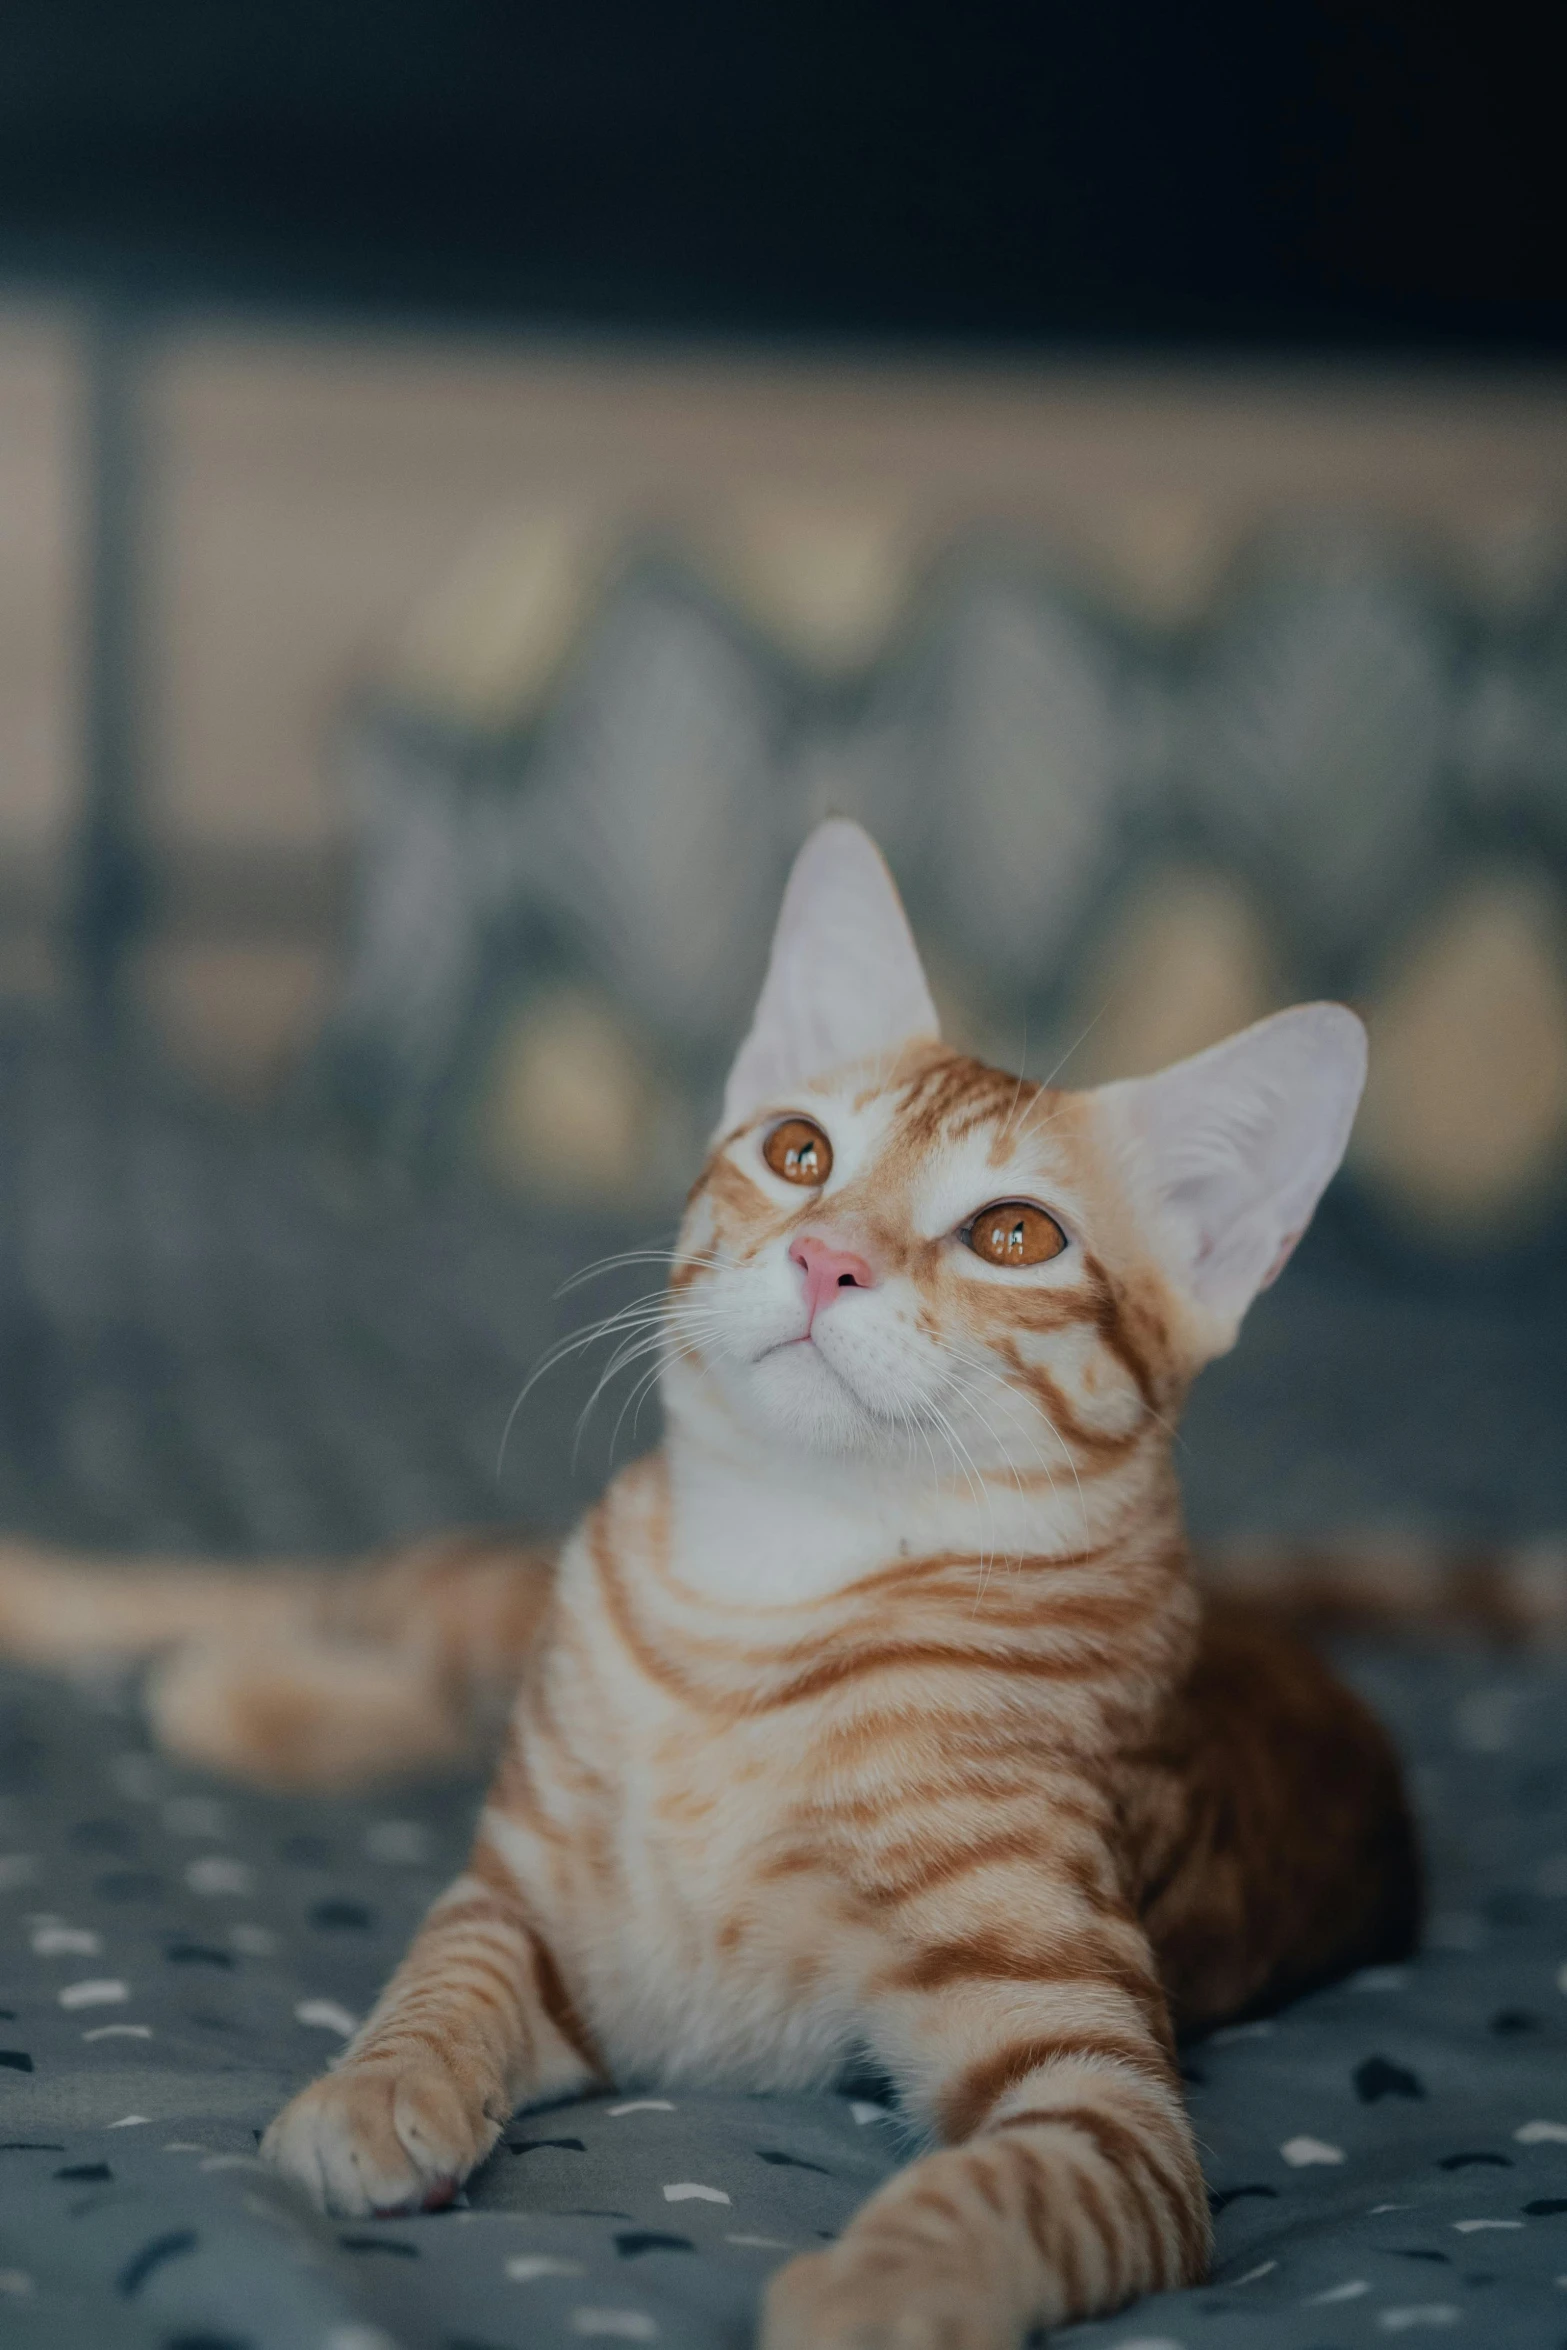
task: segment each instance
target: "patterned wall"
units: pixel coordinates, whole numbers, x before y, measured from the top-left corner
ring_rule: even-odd
[[[920,556],[850,522],[721,567],[666,545],[520,547],[432,615],[393,685],[357,714],[346,754],[358,839],[351,951],[314,1080],[342,1123],[375,1150],[420,1163],[473,1155],[522,1190],[659,1205],[679,1192],[758,979],[784,870],[808,823],[829,809],[861,815],[887,848],[956,1033],[999,1056],[1081,1081],[1156,1063],[1299,995],[1347,996],[1373,1023],[1375,1074],[1358,1142],[1361,1178],[1424,1227],[1490,1238],[1555,1212],[1567,1150],[1567,587],[1482,606],[1408,544],[1329,526],[1265,535],[1233,567],[1199,623],[1160,631],[1097,603],[1035,546],[974,539]]]

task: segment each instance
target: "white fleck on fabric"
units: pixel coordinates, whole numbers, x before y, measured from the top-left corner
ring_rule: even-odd
[[[294,2009],[295,2020],[306,2027],[324,2029],[347,2039],[358,2029],[360,2019],[331,1999],[315,1998],[298,2002]]]
[[[190,1863],[184,1873],[186,1885],[198,1895],[220,1897],[248,1897],[255,1891],[255,1870],[248,1864],[226,1855],[209,1855]]]
[[[1285,2162],[1296,2168],[1320,2165],[1335,2165],[1343,2163],[1346,2158],[1343,2148],[1305,2134],[1291,2138],[1282,2144],[1279,2151]]]
[[[116,1979],[87,1979],[61,1988],[57,1995],[60,2006],[72,2010],[123,2002],[130,1997],[129,1987],[124,1981]]]

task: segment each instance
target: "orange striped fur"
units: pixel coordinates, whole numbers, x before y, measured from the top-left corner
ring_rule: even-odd
[[[1174,2038],[1411,1944],[1417,1867],[1396,1765],[1379,1727],[1317,1662],[1235,1608],[1204,1606],[1190,1572],[1169,1442],[1191,1376],[1231,1335],[1241,1310],[1149,1187],[1121,1098],[1036,1087],[942,1048],[907,973],[886,1046],[783,1071],[759,1013],[724,1130],[690,1196],[663,1313],[664,1449],[620,1474],[549,1571],[531,1554],[433,1549],[329,1590],[285,1578],[202,1589],[211,1629],[175,1651],[154,1700],[177,1744],[279,1778],[278,1747],[340,1784],[389,1750],[401,1688],[415,1764],[459,1751],[482,1657],[492,1682],[519,1684],[468,1868],[442,1899],[336,2070],[298,2095],[268,2132],[266,2154],[328,2208],[351,2214],[439,2204],[487,2153],[518,2103],[608,2084],[718,2082],[760,2090],[824,2085],[867,2048],[888,2071],[931,2148],[874,2195],[839,2241],[775,2276],[762,2320],[767,2350],[1006,2350],[1028,2331],[1202,2277],[1210,2246],[1204,2186],[1179,2085]],[[71,1651],[98,1611],[104,1646],[183,1642],[192,1585],[74,1581],[17,1559],[0,1569],[0,1638],[41,1658]],[[1061,1253],[1020,1270],[975,1255],[965,1221],[992,1200],[1036,1200],[1061,1226]],[[832,1172],[810,1185],[772,1171],[767,1139],[785,1112],[817,1124]],[[380,1659],[386,1690],[344,1699],[333,1745],[331,1672],[352,1655]],[[849,1267],[802,1331],[802,1243]],[[253,1611],[243,1650],[224,1640],[225,1609]],[[1292,1235],[1261,1235],[1252,1288]]]

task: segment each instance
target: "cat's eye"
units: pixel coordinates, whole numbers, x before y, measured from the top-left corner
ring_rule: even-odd
[[[818,1186],[827,1180],[833,1164],[832,1150],[826,1134],[813,1122],[802,1117],[791,1117],[783,1120],[770,1131],[763,1146],[763,1155],[768,1167],[786,1181],[804,1186]]]
[[[1067,1244],[1063,1230],[1047,1212],[1031,1203],[1016,1201],[996,1202],[979,1213],[961,1235],[972,1251],[988,1263],[1010,1267],[1032,1266],[1045,1262],[1060,1254]]]

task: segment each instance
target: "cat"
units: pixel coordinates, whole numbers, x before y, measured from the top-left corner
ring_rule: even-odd
[[[1170,1445],[1185,1391],[1286,1260],[1342,1155],[1365,1075],[1365,1033],[1342,1006],[1298,1006],[1157,1075],[1076,1093],[1028,1082],[946,1048],[896,888],[868,835],[837,819],[811,834],[789,878],[758,1009],[730,1074],[718,1136],[691,1193],[655,1324],[667,1432],[660,1451],[623,1469],[554,1562],[493,1535],[428,1546],[346,1578],[64,1571],[14,1548],[0,1564],[0,1643],[44,1661],[93,1648],[167,1652],[150,1688],[161,1733],[184,1752],[281,1783],[349,1784],[378,1764],[428,1767],[459,1755],[484,1690],[516,1698],[471,1853],[334,2070],[299,2093],[265,2133],[264,2156],[332,2212],[385,2214],[449,2202],[520,2104],[624,2084],[822,2087],[868,2051],[930,2146],[868,2200],[838,2241],[775,2272],[760,2320],[765,2350],[1010,2350],[1029,2332],[1203,2278],[1211,2247],[1203,2177],[1181,2093],[1175,2040],[1414,1946],[1420,1863],[1395,1756],[1377,1722],[1311,1653],[1240,1610],[1202,1600],[1190,1574]]]

